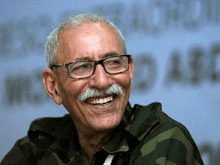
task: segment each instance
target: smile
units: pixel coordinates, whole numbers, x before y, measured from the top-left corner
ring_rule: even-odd
[[[93,105],[104,104],[106,104],[112,102],[114,100],[113,96],[107,96],[109,97],[101,98],[89,98],[86,102]]]

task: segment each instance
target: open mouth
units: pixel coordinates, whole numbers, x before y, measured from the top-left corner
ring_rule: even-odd
[[[85,101],[88,103],[94,105],[98,105],[107,104],[113,101],[115,97],[113,96],[106,96],[108,97],[103,97],[99,98],[95,97],[97,98],[90,98]]]

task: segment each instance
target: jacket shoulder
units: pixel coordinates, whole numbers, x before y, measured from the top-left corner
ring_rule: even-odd
[[[139,105],[137,104],[134,106],[132,115],[130,117],[130,122],[128,126],[129,128],[128,127],[129,132],[133,134],[134,136],[138,137],[139,140],[141,140],[148,135],[152,133],[159,133],[158,130],[165,131],[173,128],[177,128],[181,130],[187,136],[189,136],[189,132],[187,128],[183,125],[170,117],[165,113],[162,110],[162,104],[157,102],[155,102],[145,106]]]
[[[52,136],[50,137],[57,138],[65,138],[63,139],[69,138],[70,135],[69,132],[70,131],[74,128],[74,125],[72,120],[69,114],[68,114],[61,117],[53,117],[39,118],[33,121],[32,122],[28,131],[28,137],[31,139],[36,138],[36,136],[43,135]]]

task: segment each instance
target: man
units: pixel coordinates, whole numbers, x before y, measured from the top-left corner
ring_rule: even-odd
[[[128,165],[157,164],[185,164],[192,165],[203,164],[197,147],[189,133],[184,126],[168,117],[166,114],[161,111],[161,104],[157,103],[153,103],[147,106],[135,105],[132,109],[128,101],[133,78],[133,60],[131,55],[127,55],[125,43],[122,35],[118,29],[111,23],[105,20],[101,16],[90,14],[83,14],[70,17],[56,28],[48,37],[46,48],[46,52],[48,67],[43,72],[43,83],[48,94],[57,104],[63,104],[70,114],[60,118],[44,118],[33,121],[28,132],[28,136],[18,140],[14,147],[6,156],[3,160],[1,164],[51,164],[56,165],[71,164],[78,165],[82,164],[86,165],[93,164],[91,165],[109,164],[120,165],[124,164]]]

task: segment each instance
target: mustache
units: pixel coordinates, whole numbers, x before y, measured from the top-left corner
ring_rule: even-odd
[[[89,98],[93,97],[97,97],[102,96],[106,94],[115,94],[119,96],[123,95],[123,91],[122,87],[116,84],[115,84],[111,85],[111,86],[104,90],[100,90],[92,88],[88,88],[84,93],[80,95],[79,100],[81,101],[85,101]]]

